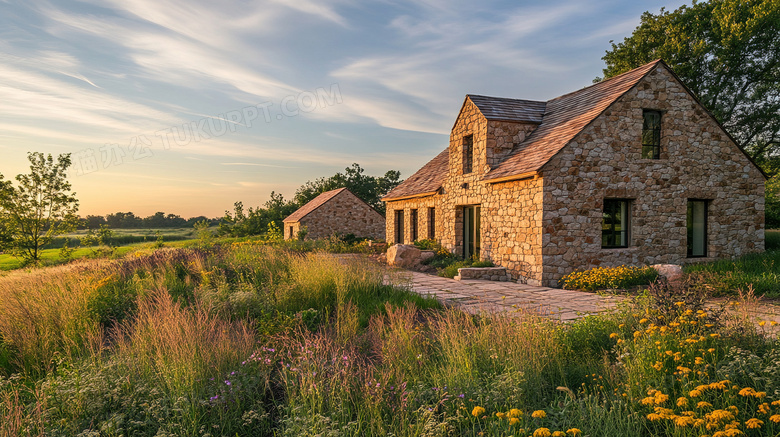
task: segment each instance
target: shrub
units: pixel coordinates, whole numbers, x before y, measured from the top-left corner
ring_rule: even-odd
[[[564,276],[558,283],[565,289],[576,289],[588,291],[593,291],[603,289],[623,289],[639,285],[646,285],[655,280],[658,276],[657,270],[649,267],[623,266],[614,267],[599,267],[583,271],[575,271]]]

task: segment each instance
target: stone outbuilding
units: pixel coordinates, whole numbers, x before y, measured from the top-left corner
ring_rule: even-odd
[[[335,234],[343,235],[352,234],[358,237],[380,239],[384,237],[385,229],[385,220],[383,216],[346,188],[342,188],[322,193],[283,220],[285,240],[297,238],[301,229],[305,226],[307,239],[325,238]]]
[[[389,243],[409,243],[419,239],[434,239],[461,256],[487,259],[507,269],[515,280],[533,285],[556,286],[561,277],[570,272],[599,266],[677,264],[732,257],[764,250],[764,175],[667,65],[658,60],[631,71],[546,102],[467,95],[452,130],[448,147],[382,199],[387,203],[386,238]]]

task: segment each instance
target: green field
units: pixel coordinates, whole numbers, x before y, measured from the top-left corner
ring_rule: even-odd
[[[118,229],[112,230],[117,240],[127,239],[131,240],[144,239],[148,241],[117,245],[112,254],[113,257],[119,257],[133,251],[152,248],[161,235],[163,239],[175,237],[176,241],[164,241],[165,247],[185,247],[194,241],[195,236],[193,228],[160,228],[158,229]],[[72,253],[70,259],[77,259],[94,256],[98,247],[77,247],[78,239],[88,234],[85,229],[61,236],[70,238],[69,245],[75,249]],[[60,257],[60,248],[42,249],[40,262],[44,265],[54,265],[69,261]],[[23,259],[7,254],[0,254],[0,272],[24,267]]]

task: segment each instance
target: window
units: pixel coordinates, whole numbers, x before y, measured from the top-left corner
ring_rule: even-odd
[[[661,116],[661,112],[652,110],[643,110],[643,117],[642,142],[642,159],[660,159]]]
[[[411,239],[412,243],[418,239],[418,209],[412,209],[410,217],[411,224],[410,225]]]
[[[628,247],[629,233],[629,226],[630,200],[622,199],[604,199],[604,206],[602,224],[602,248],[613,248]]]
[[[431,239],[435,239],[436,234],[435,231],[435,209],[434,207],[430,207],[429,209],[428,207],[428,238]]]
[[[395,219],[394,223],[395,227],[395,244],[404,244],[404,210],[396,210],[394,216],[395,214]]]
[[[294,237],[293,226],[289,226],[289,238],[292,239]]]
[[[708,200],[695,200],[689,199],[687,205],[687,257],[707,257],[707,221],[708,217],[707,210]]]
[[[468,174],[472,172],[473,166],[473,135],[468,135],[463,138],[463,174]]]

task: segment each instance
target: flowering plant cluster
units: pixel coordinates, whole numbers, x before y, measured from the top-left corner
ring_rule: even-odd
[[[593,291],[603,289],[622,289],[638,285],[645,285],[650,283],[658,277],[657,271],[650,267],[641,267],[627,266],[626,265],[615,267],[599,267],[584,271],[575,271],[564,276],[560,281],[561,286],[566,289],[576,289],[589,291]]]

